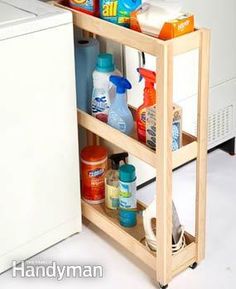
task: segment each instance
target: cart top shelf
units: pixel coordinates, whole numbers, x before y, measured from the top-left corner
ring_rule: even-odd
[[[63,3],[66,1],[55,1],[55,4],[60,7],[68,10],[72,12],[74,20],[74,24],[82,29],[92,33],[112,40],[131,47],[145,52],[155,56],[160,55],[164,48],[170,45],[173,45],[173,54],[175,55],[187,52],[200,47],[200,35],[201,29],[197,30],[196,31],[177,38],[171,40],[165,41],[143,34],[121,26],[108,22],[96,17],[88,15],[82,12],[70,8]]]

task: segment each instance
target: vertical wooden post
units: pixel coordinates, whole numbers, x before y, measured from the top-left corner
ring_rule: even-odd
[[[198,146],[197,162],[196,171],[196,208],[195,229],[197,254],[197,262],[199,262],[204,258],[205,254],[205,240],[206,206],[206,192],[207,170],[207,156],[208,134],[208,105],[209,83],[209,53],[210,32],[205,29],[201,29],[201,40],[199,52],[199,65],[198,106],[198,126],[197,130]]]
[[[156,114],[157,124],[157,145],[156,149],[157,167],[156,165],[157,173],[157,225],[156,229],[157,241],[157,259],[156,267],[157,281],[164,285],[168,284],[172,277],[172,199],[172,125],[173,117],[172,113],[173,107],[172,101],[173,91],[173,49],[172,44],[167,44],[162,47],[161,55],[158,55],[157,62],[157,110]]]

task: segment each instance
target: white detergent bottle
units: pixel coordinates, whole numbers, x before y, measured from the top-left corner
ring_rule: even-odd
[[[115,67],[112,54],[105,53],[98,55],[95,72],[94,70],[93,74],[93,88],[91,108],[92,115],[98,119],[102,121],[107,123],[108,118],[108,114],[109,108],[115,96],[115,88],[109,80],[110,75],[122,75]]]
[[[109,112],[108,119],[108,124],[113,127],[122,132],[128,135],[132,133],[133,127],[133,118],[131,112],[128,107],[127,102],[126,91],[127,89],[131,89],[132,87],[130,83],[127,79],[120,76],[116,76],[112,75],[111,77],[110,75],[110,80],[116,87],[116,96],[114,101],[111,105]]]

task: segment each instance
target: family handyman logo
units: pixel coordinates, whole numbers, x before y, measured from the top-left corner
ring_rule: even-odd
[[[65,278],[103,278],[103,267],[100,265],[59,265],[54,261],[49,264],[42,263],[22,262],[13,261],[12,274],[13,278],[54,278],[60,281]]]

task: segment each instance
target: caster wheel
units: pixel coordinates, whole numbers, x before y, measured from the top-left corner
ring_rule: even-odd
[[[198,265],[197,262],[194,262],[193,264],[189,266],[190,268],[194,270]]]
[[[163,285],[159,284],[160,289],[164,289],[168,288],[168,283],[167,285]]]

